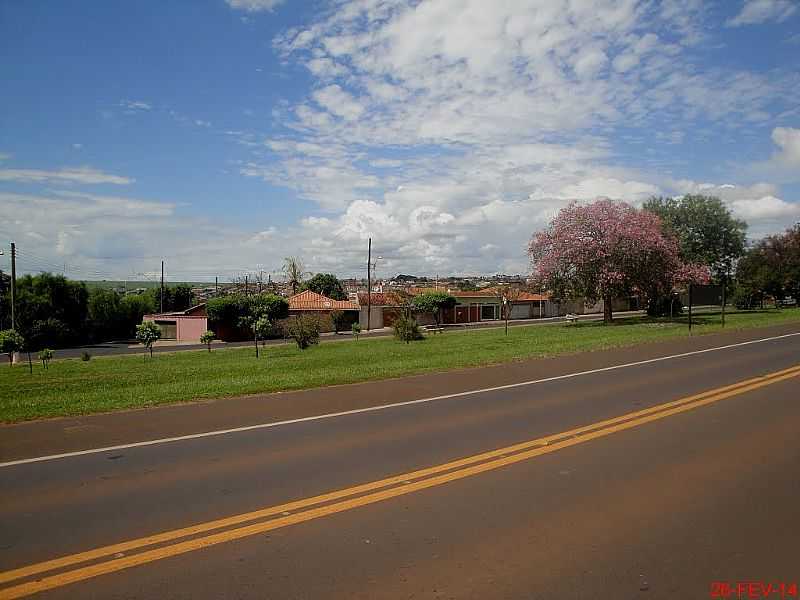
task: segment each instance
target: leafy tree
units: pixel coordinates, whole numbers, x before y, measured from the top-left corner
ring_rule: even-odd
[[[120,294],[113,289],[101,288],[95,288],[90,292],[88,302],[88,311],[92,336],[96,340],[104,340],[116,338],[123,332],[125,324],[124,320]]]
[[[254,343],[256,358],[259,358],[258,337],[258,331],[256,325],[257,317],[251,314],[247,314],[239,318],[238,324],[240,328],[249,331]]]
[[[45,348],[38,353],[38,357],[42,364],[45,369],[49,369],[49,362],[53,359],[54,355],[53,350]]]
[[[574,203],[563,209],[546,229],[535,234],[529,246],[529,253],[537,282],[559,298],[586,299],[589,303],[604,300],[604,322],[612,321],[612,299],[638,294],[650,299],[657,298],[669,293],[678,284],[690,281],[702,282],[708,280],[707,270],[696,265],[686,265],[680,260],[677,241],[663,232],[660,218],[652,212],[638,210],[625,203],[620,203],[609,200],[601,200],[585,206]]]
[[[213,331],[207,330],[202,334],[200,338],[200,342],[207,345],[209,354],[211,351],[211,345],[214,339],[215,339],[215,335]]]
[[[406,314],[401,314],[394,322],[393,327],[395,339],[409,343],[412,341],[424,339],[424,337],[416,320]]]
[[[304,270],[304,266],[301,260],[295,257],[285,257],[284,262],[283,271],[287,281],[291,288],[293,294],[298,291],[308,273]]]
[[[48,322],[51,318],[63,324],[57,328],[61,339],[53,341],[52,346],[65,346],[86,341],[86,325],[88,314],[88,291],[84,283],[67,280],[64,276],[44,273],[36,276],[27,275],[17,280],[16,310],[18,331],[26,338],[32,334],[34,325],[38,322]]]
[[[759,241],[738,261],[736,275],[740,293],[746,297],[748,306],[755,301],[760,301],[765,293],[773,297],[777,300],[789,296],[800,299],[800,224],[782,234],[769,236]]]
[[[0,331],[0,352],[8,354],[9,365],[13,367],[13,359],[14,353],[22,350],[25,344],[24,338],[18,331],[11,329],[10,329]]]
[[[311,346],[319,343],[320,339],[321,324],[318,316],[301,314],[291,318],[286,327],[286,334],[295,341],[300,349],[304,350]]]
[[[0,330],[11,326],[10,293],[10,284],[11,278],[0,269]]]
[[[347,296],[343,286],[339,279],[334,274],[317,273],[300,287],[301,290],[306,289],[310,290],[335,300],[346,300]]]
[[[287,317],[289,313],[288,301],[284,298],[273,294],[264,294],[249,296],[234,294],[210,299],[206,306],[209,323],[212,327],[223,326],[245,330],[248,336],[253,333],[252,328],[255,321],[263,317],[268,319],[271,323]]]
[[[745,221],[734,218],[727,206],[717,197],[701,195],[688,195],[678,198],[652,197],[643,204],[643,209],[658,215],[661,219],[666,233],[677,237],[680,249],[680,257],[685,262],[709,266],[719,279],[723,280],[730,271],[736,259],[744,254],[747,225]]]
[[[354,322],[351,327],[351,331],[353,336],[356,340],[356,342],[359,338],[360,333],[361,335],[361,327],[359,323],[358,322]]]
[[[153,345],[161,336],[161,332],[158,326],[153,321],[147,321],[136,326],[136,338],[138,342],[145,346],[145,348],[149,350],[151,359],[153,355]]]
[[[63,322],[55,318],[47,318],[47,319],[35,321],[29,329],[27,338],[29,348],[33,350],[41,349],[50,345],[58,347],[64,347],[68,345],[70,341],[74,340],[75,336]]]
[[[457,302],[456,298],[446,292],[440,291],[424,292],[416,296],[411,301],[411,305],[415,311],[426,313],[432,313],[436,322],[437,328],[440,326],[442,311],[446,309],[451,309],[455,307]]]
[[[156,312],[155,308],[155,304],[150,294],[129,294],[124,296],[120,300],[119,307],[121,323],[119,335],[123,337],[128,338],[135,336],[136,325],[140,324],[144,315]]]
[[[175,286],[165,286],[163,293],[163,312],[183,311],[191,307],[194,302],[194,294],[190,286],[185,284],[179,284]],[[160,312],[161,308],[161,287],[155,287],[150,290],[150,294],[153,300],[154,305]]]
[[[265,344],[265,340],[273,333],[273,324],[267,316],[261,316],[254,321],[254,330],[258,339],[262,340],[262,348]]]

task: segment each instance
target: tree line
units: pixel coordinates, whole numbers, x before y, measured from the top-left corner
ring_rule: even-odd
[[[143,315],[161,311],[161,288],[154,288],[138,294],[121,294],[113,289],[101,288],[89,289],[85,283],[68,279],[62,275],[43,273],[38,275],[27,275],[17,279],[15,309],[16,331],[24,338],[26,346],[32,351],[47,348],[60,348],[117,339],[131,339],[135,334],[135,328],[142,320]],[[195,299],[189,285],[165,286],[163,296],[164,312],[184,310],[192,305]],[[7,278],[0,277],[0,330],[10,329],[11,325],[10,283]]]
[[[765,237],[748,247],[746,237],[748,223],[734,217],[728,207],[717,196],[687,195],[676,198],[651,197],[640,209],[620,201],[602,200],[586,205],[573,203],[561,210],[547,227],[533,235],[528,250],[537,287],[557,298],[583,299],[591,303],[603,300],[605,322],[612,319],[612,305],[615,298],[637,297],[644,300],[649,314],[659,316],[672,313],[675,293],[691,284],[714,283],[723,286],[738,308],[753,308],[769,297],[777,303],[791,296],[797,301],[800,291],[800,223],[783,233]]]

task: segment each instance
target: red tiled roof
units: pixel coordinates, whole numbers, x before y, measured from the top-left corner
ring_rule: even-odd
[[[373,306],[399,306],[402,304],[396,293],[390,292],[374,292],[371,293],[370,304]],[[363,307],[367,305],[368,301],[368,296],[367,292],[358,292],[358,304]]]
[[[288,298],[289,310],[302,311],[309,311],[318,310],[322,311],[341,310],[359,310],[359,305],[349,301],[344,301],[334,300],[310,290],[306,290]]]
[[[544,301],[549,300],[550,296],[546,294],[537,294],[524,291],[520,291],[517,297],[512,301],[516,302],[539,301]],[[503,293],[503,289],[495,286],[496,287],[487,288],[482,292],[489,293],[496,297]]]

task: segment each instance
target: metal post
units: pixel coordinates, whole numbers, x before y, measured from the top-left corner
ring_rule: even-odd
[[[367,278],[367,331],[371,330],[371,236],[368,240],[368,245]]]
[[[692,326],[692,301],[693,303],[692,294],[692,290],[693,286],[690,282],[688,291],[689,301],[689,321],[688,319],[689,327],[689,331],[691,334]]]
[[[725,328],[725,318],[726,296],[727,273],[723,278],[722,295],[722,311],[721,315],[722,319],[722,327]]]
[[[16,285],[16,246],[12,241],[11,246],[11,328],[16,330],[15,311]]]
[[[164,311],[164,262],[162,259],[161,264],[161,269],[160,292],[160,312],[163,313]]]

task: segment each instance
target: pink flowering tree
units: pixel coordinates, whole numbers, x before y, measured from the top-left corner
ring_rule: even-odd
[[[557,297],[577,299],[582,298],[591,303],[604,300],[604,322],[612,321],[612,299],[637,295],[649,300],[671,293],[676,286],[693,282],[698,283],[708,281],[708,268],[683,264],[679,257],[679,248],[676,240],[664,234],[659,217],[655,214],[637,209],[625,203],[608,200],[600,200],[589,205],[571,204],[562,210],[547,228],[533,235],[528,251],[532,262],[534,275],[540,286],[549,290]]]

